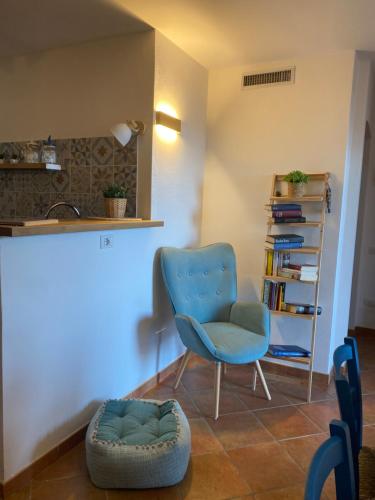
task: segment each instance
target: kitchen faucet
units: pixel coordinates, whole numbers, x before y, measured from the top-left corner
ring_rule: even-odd
[[[81,216],[80,212],[78,209],[78,208],[71,204],[63,201],[53,204],[51,207],[49,207],[45,215],[45,219],[48,219],[50,215],[51,212],[55,209],[60,206],[66,206],[72,209],[77,217],[80,218]]]

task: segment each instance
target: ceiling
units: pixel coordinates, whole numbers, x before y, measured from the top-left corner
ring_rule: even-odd
[[[161,32],[203,65],[209,68],[302,56],[309,53],[347,49],[375,50],[375,0],[107,0],[118,6],[127,8],[133,13]]]
[[[107,0],[0,0],[0,16],[1,20],[0,37],[0,57],[19,55],[106,37],[142,31],[150,29],[148,25],[127,12],[123,7],[119,8],[113,3]]]
[[[12,56],[123,34],[147,30],[152,26],[160,31],[204,66],[209,68],[297,57],[310,53],[325,52],[340,49],[355,49],[375,51],[375,0],[0,0],[1,13],[0,56]]]

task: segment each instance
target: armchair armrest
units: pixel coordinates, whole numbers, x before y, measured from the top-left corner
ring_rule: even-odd
[[[268,341],[270,336],[270,314],[266,305],[261,303],[237,302],[232,305],[230,316],[230,321],[252,332],[264,336]]]
[[[187,348],[200,355],[208,359],[215,359],[216,348],[209,336],[199,322],[191,316],[179,314],[175,314],[176,325],[182,341]]]

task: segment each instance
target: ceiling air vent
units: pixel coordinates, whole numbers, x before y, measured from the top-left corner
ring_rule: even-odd
[[[281,85],[290,84],[294,84],[295,80],[295,67],[292,67],[270,72],[260,72],[242,75],[242,87],[244,89],[262,86]]]

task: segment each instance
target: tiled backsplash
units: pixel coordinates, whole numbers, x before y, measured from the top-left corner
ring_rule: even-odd
[[[63,166],[64,170],[60,171],[44,171],[0,170],[0,217],[42,217],[50,205],[59,201],[65,201],[73,204],[78,207],[81,212],[82,216],[105,216],[102,190],[112,183],[128,186],[128,203],[126,216],[131,217],[136,215],[137,154],[137,137],[133,138],[125,148],[112,137],[103,137],[72,139],[56,139],[57,163]],[[7,151],[8,155],[16,154],[20,157],[24,143],[17,142],[13,143],[0,143],[0,152]],[[51,217],[74,217],[72,211],[64,207],[60,207],[52,213]]]

